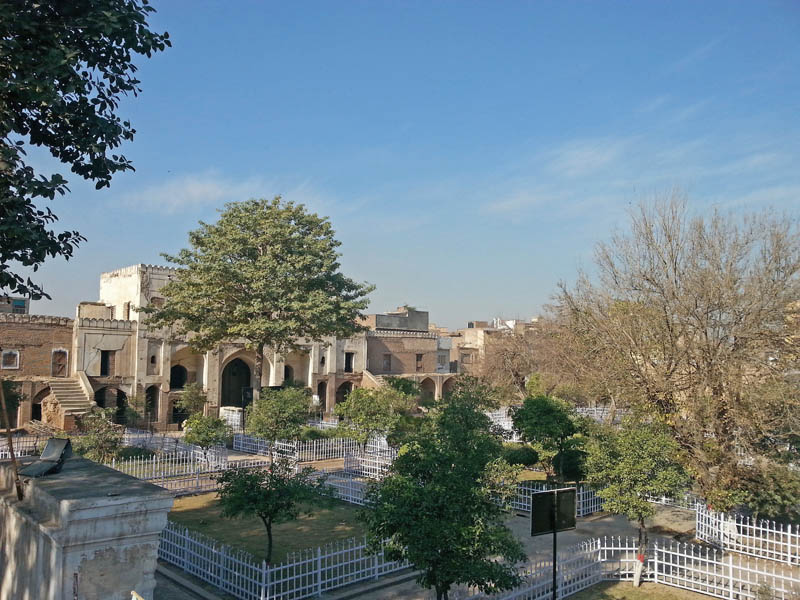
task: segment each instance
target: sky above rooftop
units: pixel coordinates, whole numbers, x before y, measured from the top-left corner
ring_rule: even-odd
[[[150,59],[137,60],[144,93],[123,103],[120,111],[137,129],[136,139],[123,148],[137,170],[116,177],[109,190],[96,191],[67,173],[72,193],[50,203],[64,228],[77,229],[88,238],[71,261],[52,260],[36,274],[54,299],[32,303],[32,313],[73,316],[78,300],[97,300],[99,273],[135,263],[165,263],[159,253],[179,250],[199,220],[211,221],[225,202],[279,194],[330,217],[340,239],[344,273],[377,286],[369,311],[382,312],[405,303],[429,310],[432,322],[456,328],[473,319],[531,317],[547,303],[559,280],[573,281],[579,267],[590,267],[594,244],[625,225],[627,209],[640,200],[678,187],[687,193],[693,210],[752,211],[770,207],[796,214],[800,203],[800,4],[796,2],[273,2],[154,1],[153,29],[169,31],[174,47]],[[41,167],[53,165],[44,155],[33,155]]]

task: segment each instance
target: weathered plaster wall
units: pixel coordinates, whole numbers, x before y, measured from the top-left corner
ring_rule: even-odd
[[[23,502],[18,501],[13,488],[13,474],[8,462],[0,463],[0,584],[0,600],[59,600],[76,597],[80,600],[129,600],[132,589],[148,600],[152,599],[159,536],[174,500],[167,491],[85,459],[75,458],[67,460],[61,473],[26,482]],[[25,457],[21,462],[27,464],[33,460]]]

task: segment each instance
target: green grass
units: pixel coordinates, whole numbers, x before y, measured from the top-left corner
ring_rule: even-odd
[[[246,550],[261,560],[265,558],[267,538],[263,524],[257,517],[242,519],[228,519],[221,517],[219,503],[215,493],[176,498],[169,520],[207,535],[223,543]],[[329,507],[313,508],[312,516],[302,516],[297,520],[273,526],[274,545],[273,554],[273,563],[284,562],[286,554],[325,544],[332,541],[363,535],[364,529],[356,520],[357,507],[335,500]]]
[[[593,586],[570,597],[573,600],[700,600],[708,596],[669,586],[653,583],[644,583],[636,589],[630,581],[625,582],[604,582]]]

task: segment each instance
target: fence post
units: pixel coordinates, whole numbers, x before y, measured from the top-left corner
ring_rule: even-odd
[[[317,583],[317,596],[322,596],[323,585],[322,578],[323,574],[322,569],[322,559],[321,561],[322,548],[318,546],[316,550],[316,561]]]
[[[658,543],[656,540],[654,547],[653,570],[653,581],[658,584],[658,573],[659,563],[658,559],[659,547]]]
[[[734,586],[733,563],[733,554],[730,552],[728,556],[729,560],[729,600],[734,600]]]

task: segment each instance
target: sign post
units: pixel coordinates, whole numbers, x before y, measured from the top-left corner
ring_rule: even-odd
[[[535,536],[552,533],[553,537],[553,600],[557,600],[557,532],[576,528],[576,487],[532,493],[531,502],[531,536]]]

